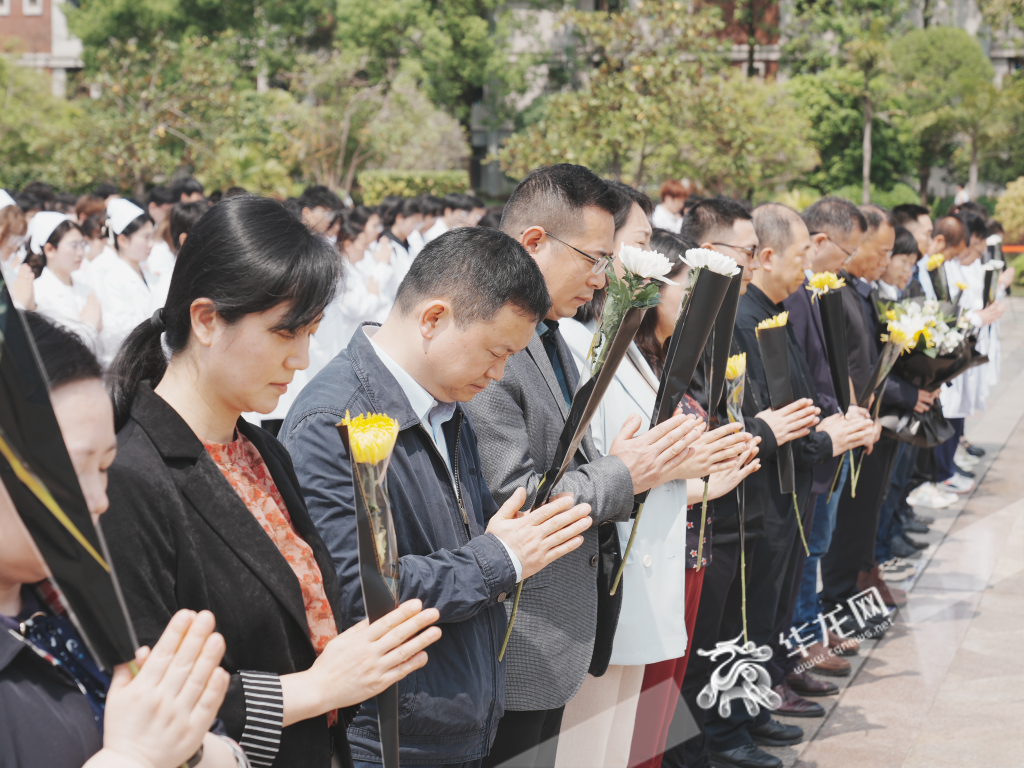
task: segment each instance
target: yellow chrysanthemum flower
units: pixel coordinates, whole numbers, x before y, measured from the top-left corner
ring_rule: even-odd
[[[741,353],[728,358],[726,374],[726,379],[732,381],[744,374],[746,362],[746,353]]]
[[[389,456],[395,445],[399,431],[399,426],[396,420],[384,414],[361,414],[351,418],[347,412],[341,423],[348,426],[350,442],[355,460],[360,463],[378,464]]]
[[[961,291],[965,291],[968,287],[967,284],[961,281],[956,281],[955,284],[957,288]]]
[[[895,345],[901,348],[901,350],[906,351],[911,342],[911,338],[904,329],[892,323],[888,324],[888,333],[881,335],[881,340],[885,342],[891,342]]]
[[[846,285],[845,279],[838,277],[835,273],[826,271],[813,274],[809,280],[806,288],[816,297],[828,292],[830,290],[838,290]]]
[[[926,268],[929,272],[933,271],[943,264],[945,260],[944,254],[936,254],[929,257],[926,263]]]
[[[784,311],[773,317],[765,320],[761,322],[756,326],[756,330],[780,327],[785,326],[788,321],[788,311]]]

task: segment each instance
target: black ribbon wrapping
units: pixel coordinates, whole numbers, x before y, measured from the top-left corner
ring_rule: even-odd
[[[777,410],[789,405],[794,401],[790,372],[788,341],[788,330],[785,325],[771,328],[757,329],[756,333],[769,393],[772,409]],[[791,443],[784,443],[776,452],[781,493],[788,495],[795,493],[795,468]]]
[[[918,388],[933,392],[963,373],[970,368],[988,361],[988,357],[974,352],[969,344],[965,342],[953,353],[931,357],[921,352],[910,352],[899,357],[895,362],[893,370],[901,379]]]
[[[858,397],[858,405],[864,408],[868,408],[871,402],[871,397],[884,382],[900,358],[900,349],[891,342],[887,342],[881,350],[867,382]]]
[[[923,448],[932,448],[952,437],[955,432],[954,428],[942,415],[941,405],[936,400],[925,413],[908,412],[901,409],[886,409],[879,418],[885,435],[893,439]]]
[[[339,423],[337,429],[350,459],[355,503],[358,557],[361,588],[366,616],[371,624],[398,608],[398,555],[395,543],[393,519],[381,483],[366,482],[360,473],[366,471],[354,460],[347,425]],[[399,768],[399,749],[398,682],[376,695],[377,713],[383,764],[387,768]],[[372,518],[369,509],[371,503],[377,511]],[[366,499],[366,493],[374,494],[374,498]]]
[[[702,267],[697,273],[679,314],[668,346],[665,364],[660,382],[650,425],[651,429],[670,418],[689,387],[692,378],[731,289],[735,285],[735,300],[728,338],[731,344],[732,333],[731,328],[735,321],[742,272],[733,278]],[[646,490],[634,496],[635,517],[629,541],[610,591],[615,594],[641,518],[643,506],[650,492]],[[724,386],[725,363],[722,364],[721,375]],[[726,363],[729,356],[726,348]]]
[[[717,419],[718,407],[724,391],[726,373],[732,345],[734,328],[737,314],[743,275],[742,269],[732,278],[716,317],[712,335],[712,365],[708,388],[708,407],[709,419]]]
[[[984,275],[984,285],[983,294],[984,306],[986,308],[996,300],[996,288],[998,280],[1001,275],[1001,270],[989,269],[986,268]]]
[[[948,284],[948,279],[943,264],[928,272],[930,279],[937,299],[942,302],[951,302],[951,297],[950,290]]]
[[[849,357],[845,326],[845,312],[842,302],[842,295],[837,291],[829,291],[817,297],[825,339],[825,348],[832,381],[841,412],[846,413],[851,405],[851,394],[849,368]]]
[[[52,577],[53,586],[58,590],[69,616],[98,665],[109,672],[115,665],[133,661],[138,644],[100,528],[94,525],[50,403],[48,382],[25,322],[13,304],[5,284],[0,291],[0,478]]]

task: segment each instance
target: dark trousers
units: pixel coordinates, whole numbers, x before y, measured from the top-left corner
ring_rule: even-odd
[[[946,441],[935,447],[934,454],[936,469],[936,482],[942,482],[953,476],[956,471],[954,456],[960,440],[964,432],[964,418],[949,418],[949,422],[955,429],[954,435]]]
[[[662,760],[662,768],[703,768],[708,762],[704,736],[705,711],[697,705],[696,700],[701,689],[709,682],[712,661],[696,651],[712,649],[721,637],[723,616],[727,614],[740,622],[741,593],[739,576],[740,568],[740,549],[738,540],[726,544],[715,540],[712,562],[706,567],[695,625],[688,642],[688,661],[684,676],[680,702],[676,709],[667,744],[670,748],[665,751]],[[683,744],[673,744],[672,734],[681,733],[692,717],[700,733]],[[749,554],[755,542],[747,541],[747,564],[749,569]]]
[[[559,734],[565,706],[556,709],[532,711],[506,711],[500,721],[494,743],[489,754],[482,762],[484,768],[554,768]]]
[[[880,509],[875,551],[875,560],[880,563],[893,559],[892,542],[895,537],[901,535],[903,522],[901,513],[906,505],[906,498],[917,459],[918,447],[905,443],[899,443],[890,482],[888,493]]]
[[[773,632],[772,641],[773,657],[767,665],[773,687],[783,683],[786,675],[794,671],[803,660],[799,653],[793,653],[782,640],[789,632],[794,623],[794,613],[797,606],[808,555],[802,539],[798,538],[794,546],[794,554],[792,558],[792,581],[788,596],[783,594],[777,614],[782,619]],[[810,536],[817,507],[817,494],[812,494],[802,515],[805,536]]]
[[[858,576],[861,571],[870,571],[874,564],[874,553],[880,507],[888,491],[898,442],[884,437],[875,445],[872,454],[864,456],[856,490],[856,497],[852,496],[852,480],[847,483],[838,506],[836,525],[829,550],[821,561],[823,587],[821,598],[825,608],[830,609],[842,603],[855,594]]]

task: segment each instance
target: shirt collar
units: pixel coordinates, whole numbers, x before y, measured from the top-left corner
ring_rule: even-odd
[[[541,338],[553,334],[559,330],[559,321],[544,319],[537,326],[536,332]]]
[[[456,407],[455,403],[440,403],[376,343],[368,332],[370,327],[364,326],[363,330],[379,359],[393,376],[405,395],[417,417],[422,422],[426,422],[434,408],[438,406],[437,416],[447,414],[445,421],[453,415]]]

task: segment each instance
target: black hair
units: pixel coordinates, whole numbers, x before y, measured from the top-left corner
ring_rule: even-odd
[[[343,207],[342,202],[338,195],[331,191],[328,187],[321,185],[314,185],[306,188],[299,200],[301,207],[311,209],[316,207],[320,207],[332,211],[337,211]]]
[[[78,199],[76,195],[64,192],[60,192],[55,195],[49,206],[51,210],[71,215],[74,211]]]
[[[21,190],[21,194],[34,197],[40,201],[44,205],[47,210],[51,210],[50,205],[57,198],[51,185],[41,181],[33,181],[26,184]]]
[[[697,195],[690,195],[684,203],[684,207],[683,211],[684,215],[690,211],[697,204],[705,199],[704,197]]]
[[[752,220],[752,215],[742,204],[728,198],[716,197],[702,200],[691,208],[684,217],[680,233],[688,240],[700,244],[732,228],[737,220]]]
[[[116,429],[126,423],[140,381],[149,380],[155,387],[168,367],[161,341],[161,331],[172,357],[187,350],[192,334],[190,309],[193,302],[203,297],[212,301],[220,318],[231,324],[250,314],[264,312],[286,302],[290,310],[274,331],[294,332],[316,321],[333,298],[340,276],[340,264],[337,253],[325,238],[311,232],[277,200],[254,196],[239,196],[227,199],[210,209],[195,226],[178,254],[164,308],[157,315],[140,323],[121,345],[108,373],[108,385],[114,404]]]
[[[929,209],[922,205],[909,203],[896,206],[890,211],[897,225],[904,226],[909,223],[916,222],[919,217],[931,215]]]
[[[120,190],[116,186],[110,183],[99,183],[93,192],[94,195],[104,200],[114,195],[120,195]]]
[[[859,207],[865,218],[867,225],[865,232],[876,230],[881,227],[884,222],[893,228],[897,225],[895,220],[890,211],[882,206],[875,204],[867,204]]]
[[[862,234],[868,230],[867,220],[859,208],[847,199],[835,196],[827,196],[817,201],[803,211],[802,217],[811,234],[823,233],[831,237],[835,236],[848,235],[853,229],[855,225]]]
[[[302,220],[302,207],[298,198],[288,198],[282,202],[287,211],[300,221]]]
[[[204,194],[204,187],[198,180],[190,176],[177,180],[171,187],[173,197],[175,202],[180,202],[182,195]]]
[[[780,203],[764,203],[755,208],[753,214],[753,221],[758,241],[758,251],[767,248],[772,248],[773,252],[781,256],[790,246],[793,242],[794,236],[793,227],[795,221],[800,220],[800,215],[794,210]]]
[[[51,391],[61,386],[85,380],[94,379],[102,380],[102,369],[96,357],[77,334],[36,312],[30,311],[23,313],[29,330],[33,338],[49,383]]]
[[[457,326],[465,327],[476,322],[491,320],[505,305],[510,304],[522,315],[539,322],[550,310],[550,300],[544,278],[536,263],[519,242],[497,230],[475,227],[464,227],[449,231],[426,245],[418,255],[398,289],[395,300],[395,309],[407,316],[423,299],[442,298],[451,302],[454,320]]]
[[[205,198],[209,205],[214,205],[220,202],[224,195],[222,191],[218,189],[211,193]]]
[[[442,197],[442,202],[445,209],[469,211],[476,207],[475,203],[476,199],[472,196],[466,194],[450,193]],[[483,207],[482,200],[479,207]]]
[[[174,196],[172,190],[164,186],[156,186],[151,189],[148,194],[146,200],[146,207],[148,210],[148,205],[153,204],[160,206],[178,202],[179,198]]]
[[[626,224],[634,204],[638,205],[648,219],[653,215],[654,203],[647,194],[621,182],[615,180],[605,179],[605,182],[618,198],[619,202],[618,208],[614,215],[615,232],[619,230]]]
[[[32,210],[40,211],[45,210],[45,205],[43,201],[33,195],[19,193],[13,196],[17,205],[25,215]]]
[[[989,214],[988,210],[978,202],[970,200],[956,206],[955,206],[957,213],[968,212],[978,215],[983,218],[987,218]]]
[[[351,209],[340,211],[340,228],[337,239],[339,245],[356,239],[364,230],[371,216],[375,213],[374,209],[360,204]]]
[[[968,244],[971,237],[979,237],[983,239],[988,236],[988,230],[986,224],[985,218],[970,210],[962,209],[958,215],[964,225],[967,235]]]
[[[101,239],[107,237],[107,231],[105,223],[105,218],[98,215],[93,215],[87,217],[80,225],[81,232],[86,239]]]
[[[1005,230],[1000,221],[994,218],[991,218],[986,221],[986,229],[989,236],[998,234],[999,235],[1005,235]]]
[[[486,205],[483,200],[479,197],[472,194],[467,195],[467,196],[472,204],[472,209],[481,208],[485,209]]]
[[[421,211],[424,215],[437,217],[443,215],[445,207],[441,199],[433,195],[422,195],[419,199]]]
[[[115,250],[119,251],[119,245],[118,238],[123,235],[127,238],[130,238],[147,223],[153,223],[153,220],[148,213],[144,212],[134,219],[119,233],[115,233],[114,242],[114,246]]]
[[[224,191],[222,195],[222,199],[228,198],[241,195],[245,195],[250,194],[247,189],[237,186],[233,186]]]
[[[915,237],[911,232],[902,226],[895,227],[895,240],[892,252],[892,256],[905,255],[910,255],[914,257],[915,262],[922,257],[920,250]]]
[[[477,224],[477,226],[491,229],[499,229],[501,217],[500,211],[489,210],[480,220]]]
[[[655,308],[646,313],[636,334],[635,343],[656,376],[661,377],[667,355],[668,339],[659,345],[657,340],[658,312]],[[674,232],[656,228],[651,236],[650,249],[664,254],[672,263],[672,269],[667,273],[667,277],[680,283],[688,267],[682,259],[686,251],[692,248],[696,248],[697,244]]]
[[[422,206],[420,200],[416,198],[405,198],[397,196],[389,196],[378,206],[382,222],[385,229],[391,229],[400,214],[404,219],[422,213]]]
[[[172,242],[171,249],[176,252],[180,249],[180,235],[185,234],[190,234],[197,222],[210,210],[210,206],[204,201],[197,201],[186,203],[175,203],[171,210],[169,217],[169,230]]]
[[[561,238],[575,236],[583,230],[583,211],[588,208],[597,208],[614,216],[620,205],[618,195],[601,179],[586,167],[570,164],[558,164],[532,170],[516,187],[505,206],[500,230],[517,239],[528,227],[539,226]]]

